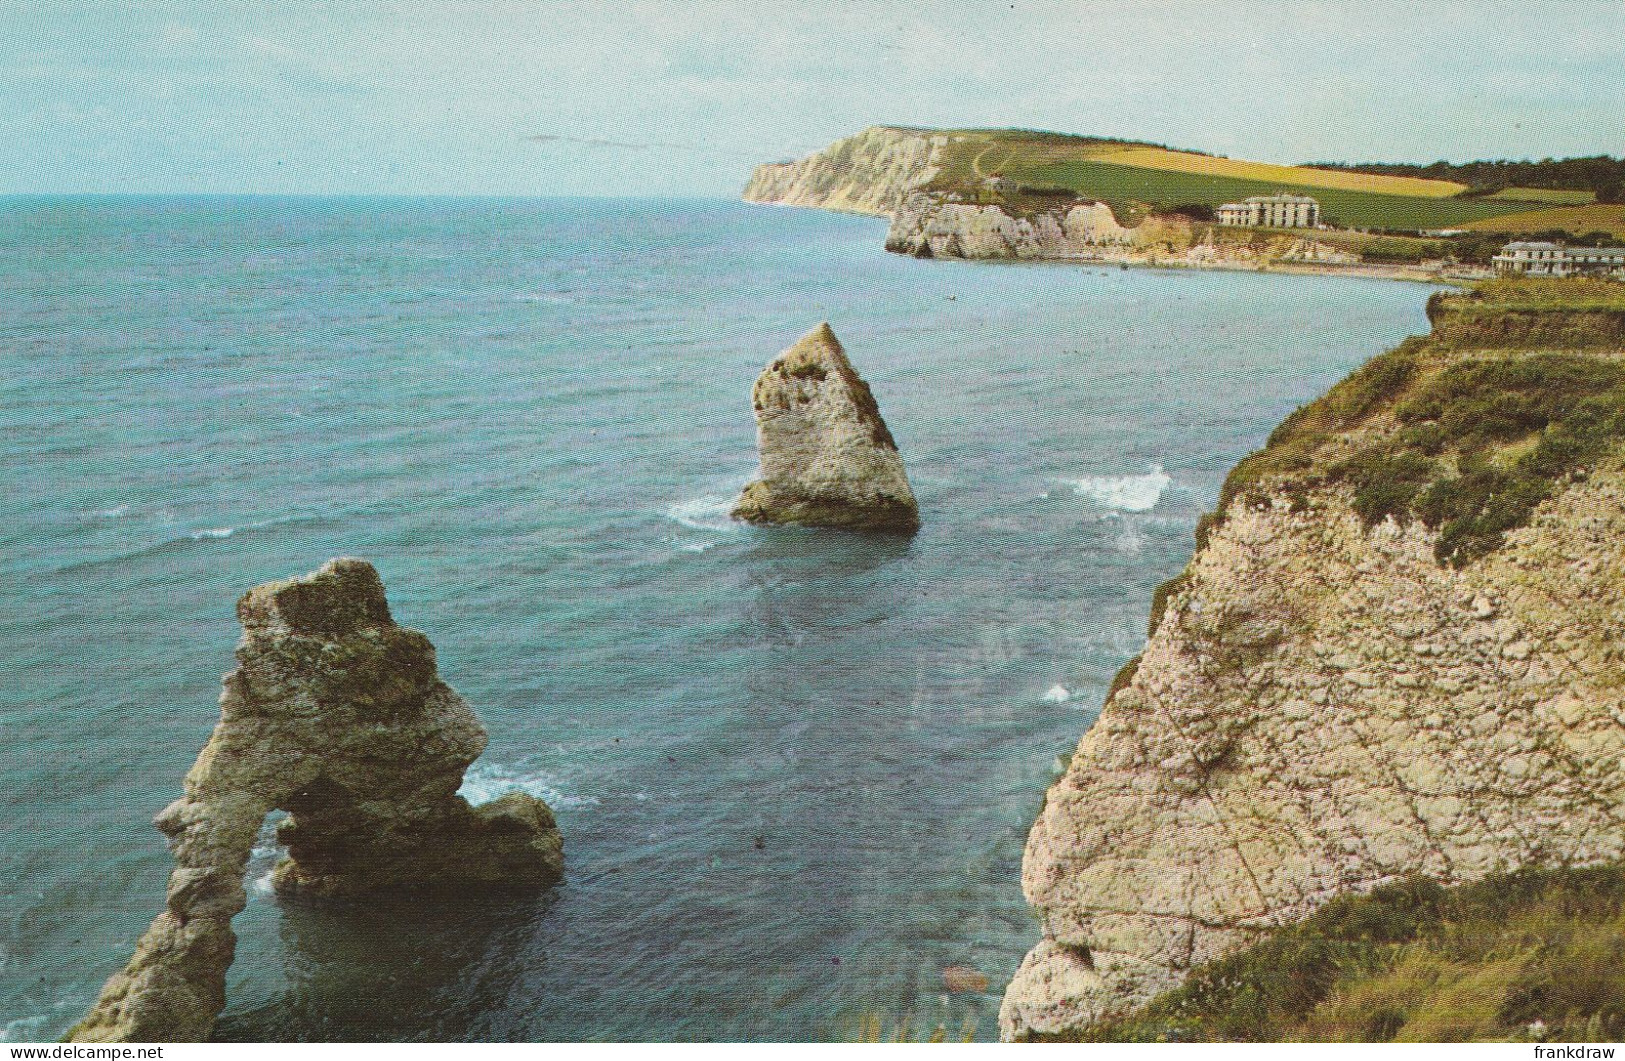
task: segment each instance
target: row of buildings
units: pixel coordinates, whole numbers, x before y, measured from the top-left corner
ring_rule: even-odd
[[[1508,243],[1492,260],[1495,270],[1502,274],[1558,277],[1579,276],[1607,276],[1625,280],[1625,247],[1615,248],[1571,246],[1559,241],[1520,240]],[[1315,199],[1303,195],[1282,194],[1251,197],[1239,203],[1226,203],[1216,210],[1220,225],[1239,227],[1294,228],[1313,228],[1321,224],[1320,207]]]
[[[1502,274],[1560,277],[1594,275],[1625,279],[1625,248],[1570,246],[1562,242],[1522,240],[1509,243],[1492,260],[1495,270]],[[1312,197],[1295,193],[1248,197],[1240,202],[1223,204],[1215,210],[1216,221],[1222,226],[1256,228],[1318,228],[1322,221],[1320,204]],[[996,176],[984,181],[992,189],[1002,191],[1017,188],[1014,183]],[[1447,230],[1429,234],[1442,236],[1458,234],[1464,230]]]
[[[1607,248],[1572,246],[1556,241],[1513,241],[1491,260],[1497,272],[1503,274],[1559,277],[1588,275],[1625,277],[1625,248]]]

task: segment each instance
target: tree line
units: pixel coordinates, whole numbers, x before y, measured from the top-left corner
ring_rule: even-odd
[[[1625,160],[1604,155],[1562,159],[1522,160],[1482,160],[1457,164],[1441,160],[1430,164],[1313,162],[1305,164],[1313,167],[1383,175],[1413,177],[1455,182],[1470,186],[1467,195],[1482,195],[1513,187],[1559,190],[1593,191],[1599,203],[1625,203]]]

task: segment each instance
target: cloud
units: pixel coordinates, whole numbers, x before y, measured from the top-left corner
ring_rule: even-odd
[[[718,148],[710,145],[657,142],[643,142],[572,136],[560,134],[533,134],[524,138],[528,141],[542,143],[558,143],[617,150],[675,150],[761,161],[758,153],[747,153]]]
[[[225,191],[558,195],[735,195],[756,162],[800,155],[872,124],[1023,127],[1150,140],[1266,161],[1367,158],[1404,162],[1616,152],[1625,135],[1625,25],[1618,0],[949,0],[617,0],[469,0],[452,6],[397,0],[334,5],[317,0],[131,0],[126,4],[10,4],[0,44],[0,191]]]

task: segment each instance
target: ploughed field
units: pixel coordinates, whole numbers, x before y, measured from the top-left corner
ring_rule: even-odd
[[[1490,196],[1464,196],[1468,186],[1448,181],[1251,162],[1139,143],[1014,130],[955,130],[940,156],[941,168],[929,189],[943,191],[975,191],[986,177],[999,175],[1029,190],[1067,191],[1106,202],[1123,223],[1136,223],[1149,213],[1192,205],[1213,207],[1252,196],[1293,192],[1314,195],[1328,221],[1342,227],[1405,230],[1473,227],[1500,231],[1492,218],[1548,212],[1540,204],[1572,208],[1583,192],[1537,189],[1512,189]]]

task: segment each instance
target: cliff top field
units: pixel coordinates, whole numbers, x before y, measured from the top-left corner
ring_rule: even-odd
[[[1625,311],[1625,284],[1605,280],[1573,278],[1557,279],[1526,277],[1497,279],[1479,284],[1467,291],[1438,294],[1436,305],[1448,311],[1503,310],[1586,311]]]
[[[1462,226],[1470,230],[1522,234],[1557,232],[1585,235],[1601,232],[1615,238],[1625,238],[1625,204],[1586,204],[1535,209],[1470,222]]]
[[[1251,196],[1298,192],[1320,199],[1327,222],[1342,227],[1407,231],[1463,227],[1500,231],[1493,220],[1507,215],[1546,214],[1541,204],[1571,208],[1590,201],[1592,192],[1572,189],[1510,188],[1483,195],[1463,183],[1410,176],[1245,161],[1139,142],[1019,130],[958,129],[941,131],[949,139],[937,155],[938,172],[925,190],[974,194],[988,177],[1000,176],[1030,191],[1068,192],[1105,201],[1124,224],[1136,223],[1149,214],[1185,206],[1212,207]],[[1565,226],[1560,216],[1552,225],[1541,224],[1526,231]],[[1590,221],[1583,214],[1572,222]]]

